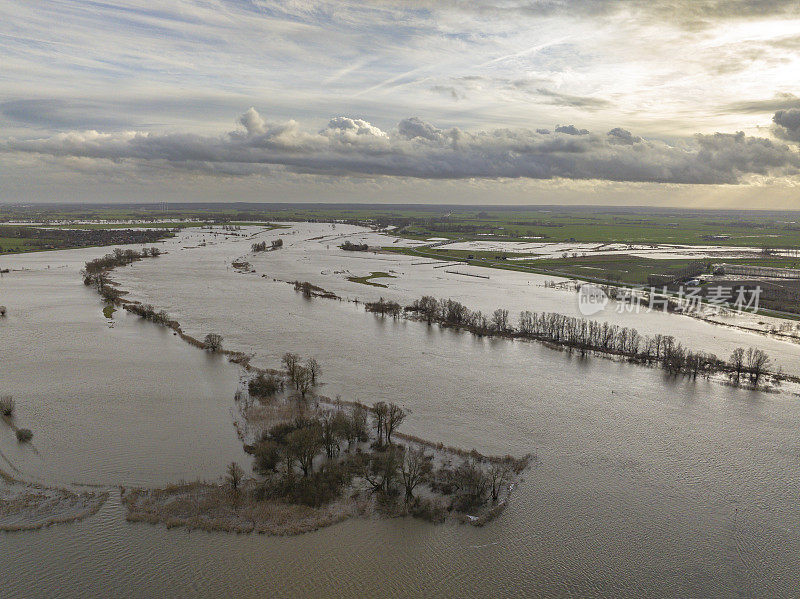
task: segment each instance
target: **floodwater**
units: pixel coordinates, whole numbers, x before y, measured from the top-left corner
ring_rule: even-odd
[[[294,229],[257,234],[255,240],[283,237],[286,249],[249,258],[258,272],[244,275],[229,268],[230,259],[247,254],[252,239],[236,238],[197,248],[203,232],[188,232],[164,245],[170,254],[121,269],[114,276],[134,297],[168,310],[190,334],[222,333],[227,347],[256,353],[256,362],[274,367],[286,350],[314,356],[323,365],[323,394],[368,402],[394,400],[409,410],[405,432],[490,453],[535,453],[539,458],[502,516],[484,528],[455,525],[434,526],[409,519],[350,521],[300,537],[280,538],[203,533],[126,523],[116,494],[97,515],[79,523],[0,537],[0,568],[4,597],[331,596],[522,597],[797,597],[800,556],[800,404],[794,395],[757,393],[711,383],[668,378],[661,371],[594,358],[583,359],[533,343],[483,339],[414,322],[377,318],[353,303],[304,298],[271,277],[308,280],[351,297],[412,297],[440,289],[473,308],[513,300],[540,311],[559,295],[522,279],[495,278],[457,290],[460,279],[404,257],[403,274],[379,290],[348,282],[334,270],[373,271],[376,257],[345,257],[332,243],[299,241],[324,234],[326,225],[299,225]],[[66,269],[42,268],[57,262],[55,253],[9,259],[13,268],[38,265],[38,270],[7,275],[0,282],[0,295],[10,317],[0,323],[3,358],[0,387],[17,395],[21,420],[34,431],[35,457],[21,455],[3,438],[3,454],[25,474],[47,480],[156,485],[170,478],[216,477],[238,451],[228,412],[240,370],[183,343],[159,327],[116,313],[109,329],[96,296],[81,284],[76,265],[104,250],[61,252]],[[664,314],[665,324],[682,322],[698,342],[727,343],[742,333]],[[750,335],[753,344],[778,342]],[[786,344],[786,360],[799,350]]]
[[[345,239],[377,246],[394,246],[393,239],[344,225],[297,224],[289,231],[273,230],[256,236],[256,240],[282,238],[285,247],[282,251],[247,256],[259,275],[265,275],[270,279],[310,281],[343,297],[373,301],[382,296],[405,305],[425,294],[440,298],[452,297],[471,308],[490,313],[497,308],[508,308],[514,321],[521,310],[554,312],[581,317],[575,292],[564,289],[545,288],[545,282],[564,281],[555,277],[529,273],[448,264],[423,257],[342,251],[337,247]],[[670,334],[690,349],[708,351],[726,359],[736,347],[758,346],[766,351],[783,371],[800,376],[800,345],[790,342],[659,311],[633,313],[620,310],[620,305],[613,303],[591,318],[634,328],[644,335]],[[152,293],[153,299],[159,299],[174,276],[153,264],[147,264],[127,275],[124,281],[143,293]],[[215,277],[223,275],[218,271],[231,249],[216,246],[207,251],[208,257],[188,270],[179,269],[192,279],[212,278],[207,273],[216,270]],[[388,287],[378,288],[347,281],[349,275],[364,276],[374,271],[388,272],[397,278],[379,278],[374,281]],[[749,315],[724,319],[732,324],[757,325],[758,321],[781,322],[776,319]],[[226,278],[220,289],[257,288],[259,283]],[[270,314],[279,300],[270,292],[270,306],[260,304]],[[176,306],[182,299],[177,295],[170,303]],[[244,242],[240,252],[244,253],[250,246]]]
[[[492,251],[533,254],[533,256],[511,259],[560,258],[563,254],[584,256],[607,255],[627,255],[657,259],[698,259],[713,258],[718,259],[761,256],[761,249],[752,247],[722,246],[688,246],[669,244],[642,244],[559,242],[479,241],[450,242],[443,248],[457,250]]]
[[[84,286],[79,272],[84,262],[108,250],[96,249],[37,253],[2,259],[4,265],[18,270],[0,277],[0,303],[8,306],[8,316],[0,321],[0,347],[3,355],[0,370],[0,394],[13,396],[16,402],[15,423],[34,432],[33,444],[20,446],[10,428],[0,424],[0,469],[8,471],[12,465],[29,479],[67,484],[161,485],[176,481],[221,476],[231,460],[247,461],[234,430],[219,425],[228,419],[240,373],[219,357],[194,350],[163,327],[156,327],[124,311],[117,310],[110,321],[103,316],[101,299],[92,288]]]

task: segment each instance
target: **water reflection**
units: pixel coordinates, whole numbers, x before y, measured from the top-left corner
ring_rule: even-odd
[[[289,285],[226,270],[225,258],[247,250],[235,242],[202,250],[174,251],[157,264],[143,262],[121,271],[118,278],[135,296],[170,311],[193,336],[220,331],[229,347],[255,352],[258,362],[275,367],[286,350],[315,356],[323,366],[324,393],[371,403],[383,399],[401,402],[410,412],[405,428],[413,434],[491,453],[537,453],[540,459],[501,518],[487,527],[433,526],[405,519],[350,521],[303,537],[277,538],[197,533],[124,523],[117,499],[84,523],[0,537],[0,568],[5,596],[191,596],[373,596],[794,597],[800,564],[800,464],[800,404],[788,394],[764,394],[667,375],[662,371],[550,349],[539,344],[476,337],[462,332],[366,315],[361,306],[324,300],[305,301]],[[0,381],[20,397],[36,399],[22,416],[34,422],[42,465],[4,444],[14,462],[42,476],[104,481],[177,479],[184,470],[214,475],[236,446],[226,413],[237,370],[179,342],[163,329],[123,316],[108,330],[96,298],[72,280],[76,273],[3,279],[5,303],[21,309],[0,327],[4,348],[11,347]]]

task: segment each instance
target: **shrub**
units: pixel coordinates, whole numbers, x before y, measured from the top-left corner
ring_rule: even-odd
[[[16,434],[17,438],[19,442],[28,442],[32,439],[33,433],[28,429],[17,429]]]
[[[440,523],[445,521],[447,514],[447,510],[443,503],[437,499],[417,498],[409,507],[409,512],[415,517],[434,523]]]
[[[348,240],[339,246],[342,249],[348,251],[368,251],[368,246],[366,243],[362,244],[354,244]]]
[[[109,285],[104,285],[99,291],[101,295],[105,300],[112,302],[122,296],[121,292],[117,289]]]
[[[226,481],[232,490],[236,491],[238,490],[244,476],[244,470],[235,462],[231,462],[227,468]]]
[[[278,444],[268,438],[259,442],[253,449],[254,458],[254,464],[253,469],[260,474],[267,476],[277,471],[278,465],[283,461],[283,455]]]
[[[204,342],[206,347],[209,351],[216,352],[220,351],[222,348],[223,338],[221,335],[214,333],[210,333],[205,336]]]
[[[0,413],[4,416],[10,416],[14,413],[15,403],[11,396],[4,396],[0,398]]]
[[[276,376],[260,373],[259,375],[249,381],[248,386],[248,391],[251,396],[258,397],[270,397],[276,394],[282,386],[281,382]]]
[[[335,463],[328,463],[317,472],[312,473],[308,476],[293,479],[287,490],[287,498],[291,501],[314,507],[323,505],[335,499],[340,493],[342,488],[351,483],[352,475],[349,468],[344,465]]]

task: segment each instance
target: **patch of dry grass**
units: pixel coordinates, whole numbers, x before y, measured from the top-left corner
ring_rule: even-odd
[[[258,500],[254,497],[252,485],[237,493],[224,486],[200,482],[194,482],[157,489],[135,489],[122,492],[123,502],[127,509],[126,519],[131,522],[146,522],[152,524],[163,524],[168,528],[180,526],[198,530],[279,535],[297,535],[337,523],[357,514],[364,506],[351,500],[334,502],[322,508],[315,508],[273,500]]]
[[[77,521],[97,513],[109,496],[108,492],[97,493],[93,492],[75,493],[66,489],[49,488],[18,481],[0,470],[0,531],[17,531],[38,529],[56,524]]]

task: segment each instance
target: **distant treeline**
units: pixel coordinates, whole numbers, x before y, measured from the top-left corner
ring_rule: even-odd
[[[145,257],[156,257],[161,254],[161,250],[156,247],[151,248],[145,248],[140,252],[129,249],[124,250],[117,248],[110,253],[100,258],[89,261],[85,263],[84,271],[88,274],[96,274],[119,266],[123,266],[139,260]]]
[[[28,226],[11,226],[1,225],[0,230],[0,237],[13,238],[24,240],[24,248],[28,250],[35,249],[41,250],[54,249],[61,249],[122,244],[136,244],[153,243],[168,237],[174,236],[174,232],[166,229],[152,230],[112,229],[70,229],[40,228]],[[19,248],[11,247],[8,251],[15,251]]]
[[[144,248],[141,252],[129,249],[124,250],[117,248],[111,253],[99,258],[86,262],[83,271],[85,286],[94,285],[106,300],[114,300],[119,298],[121,294],[107,276],[108,271],[119,266],[127,265],[147,257],[158,257],[162,251],[156,247],[151,248]]]

